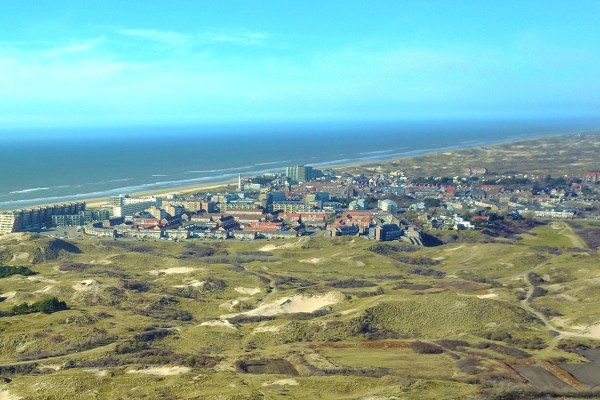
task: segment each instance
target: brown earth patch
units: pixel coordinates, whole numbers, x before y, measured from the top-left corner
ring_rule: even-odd
[[[290,362],[282,359],[260,359],[256,360],[239,361],[239,370],[246,373],[255,374],[275,374],[293,376],[299,376],[298,372]]]

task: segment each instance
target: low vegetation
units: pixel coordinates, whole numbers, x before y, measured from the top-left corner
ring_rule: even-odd
[[[5,278],[14,275],[30,276],[38,273],[27,267],[23,266],[16,266],[0,265],[0,278]]]
[[[566,365],[595,365],[584,361],[587,353],[600,345],[592,334],[600,319],[600,300],[593,285],[600,278],[598,253],[591,249],[577,250],[544,242],[545,230],[541,235],[498,242],[474,236],[465,239],[459,231],[457,242],[426,248],[398,242],[377,244],[353,237],[336,240],[309,238],[269,241],[269,251],[261,251],[267,242],[145,242],[118,240],[55,241],[34,236],[2,243],[3,265],[18,259],[22,267],[6,267],[0,286],[0,375],[11,380],[6,387],[12,395],[27,398],[172,398],[217,397],[225,392],[233,398],[365,398],[369,396],[419,398],[504,398],[542,393],[542,388],[522,386],[524,378],[511,367],[525,364],[559,369]],[[555,397],[575,392],[546,389],[544,394]],[[560,336],[563,331],[580,337]]]
[[[62,301],[55,297],[52,297],[47,299],[32,303],[33,304],[23,303],[13,306],[12,311],[13,315],[18,315],[29,314],[39,312],[46,314],[51,314],[55,312],[67,310],[68,308],[66,303]]]

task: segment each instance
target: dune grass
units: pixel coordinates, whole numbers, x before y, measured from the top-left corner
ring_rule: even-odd
[[[532,270],[540,276],[547,294],[529,302],[536,310],[553,310],[562,315],[548,318],[556,327],[577,332],[573,326],[600,322],[600,297],[596,291],[600,275],[600,261],[595,251],[570,250],[569,237],[552,237],[558,231],[543,226],[535,238],[509,243],[459,243],[385,255],[368,250],[374,244],[361,238],[308,238],[247,242],[153,242],[85,240],[53,244],[47,239],[29,235],[2,238],[0,255],[4,264],[12,259],[38,273],[31,276],[14,275],[0,280],[0,364],[13,366],[30,358],[29,372],[2,370],[13,379],[9,392],[31,399],[55,398],[192,398],[198,397],[257,398],[262,394],[276,398],[363,398],[367,396],[403,396],[409,398],[455,398],[478,394],[480,386],[459,382],[470,377],[458,368],[473,357],[486,366],[482,371],[505,371],[503,365],[515,357],[478,344],[488,341],[526,351],[534,360],[552,358],[578,359],[554,346],[553,338],[537,317],[522,307],[517,295],[530,289],[526,276]],[[323,296],[337,292],[340,300],[317,311],[234,320],[228,317],[280,299]],[[441,339],[466,340],[472,347],[458,351],[445,349],[443,354],[419,354],[405,348],[360,348],[360,344],[389,340],[432,341]],[[238,368],[242,361],[282,359],[301,372],[300,376],[247,374]],[[12,307],[23,302],[31,303],[55,295],[67,303],[69,310],[49,314],[9,315]],[[311,370],[298,359],[316,353],[338,368],[331,371]],[[135,369],[173,367],[191,368],[178,375],[162,376],[127,372]],[[293,378],[297,384],[273,382]],[[331,343],[349,344],[336,349]]]

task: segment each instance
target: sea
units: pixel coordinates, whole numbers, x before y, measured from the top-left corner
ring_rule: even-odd
[[[568,133],[576,134],[600,129],[600,119],[545,120],[458,120],[361,122],[277,123],[262,123],[174,126],[152,126],[64,129],[0,129],[0,210],[27,208],[38,205],[112,196],[120,194],[233,180],[240,174],[244,177],[283,171],[286,166],[309,165],[324,169],[350,163],[395,159],[451,149],[491,145],[496,143]]]

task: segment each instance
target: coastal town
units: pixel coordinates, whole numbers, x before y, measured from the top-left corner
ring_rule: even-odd
[[[465,165],[461,174],[454,176],[409,176],[401,170],[366,169],[361,173],[350,173],[341,169],[321,170],[305,165],[288,166],[284,172],[248,177],[238,176],[237,185],[224,186],[214,191],[201,191],[184,195],[176,193],[162,195],[136,196],[125,194],[112,197],[107,203],[90,207],[84,202],[72,203],[0,212],[0,234],[27,231],[35,231],[54,236],[129,238],[137,240],[202,240],[235,239],[243,241],[317,235],[326,237],[357,236],[376,241],[400,240],[423,246],[424,233],[439,230],[484,230],[496,221],[507,219],[599,219],[600,171],[582,171],[576,176],[539,176],[525,173],[499,174],[481,165]]]

